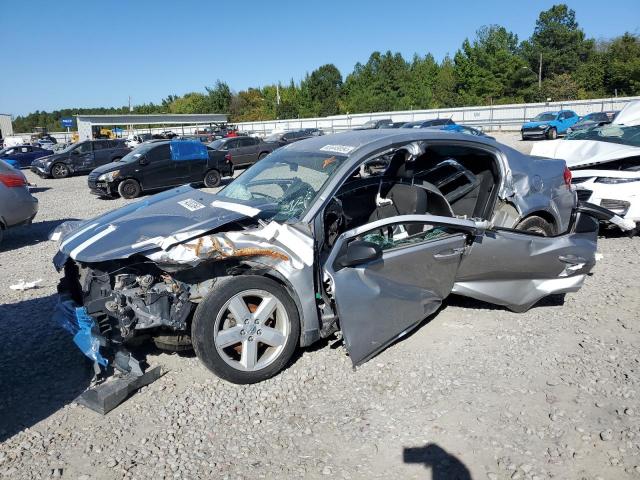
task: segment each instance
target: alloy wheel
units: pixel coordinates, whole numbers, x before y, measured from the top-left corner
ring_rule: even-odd
[[[265,290],[253,289],[240,292],[227,301],[217,316],[214,328],[214,341],[217,352],[227,364],[235,369],[243,371],[256,371],[266,368],[279,358],[283,351],[291,331],[291,324],[285,308],[281,301]]]

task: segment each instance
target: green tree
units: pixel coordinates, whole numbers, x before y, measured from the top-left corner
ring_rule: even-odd
[[[531,82],[531,76],[527,73],[523,74],[522,70],[528,70],[527,62],[518,55],[518,39],[516,35],[497,25],[481,27],[476,33],[476,39],[472,42],[465,40],[461,48],[454,57],[455,70],[459,99],[466,105],[475,105],[487,102],[490,98],[497,102],[508,103],[523,101],[519,91],[523,88],[526,81]]]
[[[640,36],[626,33],[614,39],[607,45],[604,62],[606,71],[605,75],[606,93],[611,95],[617,90],[618,95],[640,95]]]
[[[447,55],[440,64],[434,85],[434,108],[442,108],[453,107],[459,105],[459,98],[456,91],[457,84],[454,63],[452,59]]]
[[[407,100],[411,109],[421,109],[432,108],[435,102],[434,93],[435,84],[437,79],[439,68],[438,64],[432,55],[428,54],[423,57],[415,54],[409,68],[409,75],[407,89]]]
[[[199,113],[227,113],[229,112],[232,96],[231,88],[224,82],[217,80],[214,87],[205,87],[208,98],[207,112],[196,112]]]
[[[300,89],[305,91],[306,100],[310,103],[312,116],[325,116],[334,115],[339,112],[339,106],[338,101],[340,97],[343,82],[341,72],[332,64],[325,64],[312,72],[302,83]]]
[[[549,10],[541,12],[537,21],[533,34],[530,39],[522,43],[522,53],[527,60],[531,69],[537,72],[539,67],[540,55],[542,55],[542,74],[543,78],[553,75],[574,72],[582,62],[588,61],[594,52],[595,42],[586,38],[583,30],[579,27],[574,10],[568,8],[566,4],[553,5]]]

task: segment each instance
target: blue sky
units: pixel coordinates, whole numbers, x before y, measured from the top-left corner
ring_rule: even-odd
[[[430,52],[438,59],[457,50],[465,38],[472,37],[481,25],[501,24],[525,39],[532,33],[539,12],[558,2],[546,1],[401,1],[256,1],[205,2],[193,0],[104,2],[75,0],[59,2],[2,0],[0,4],[3,50],[0,56],[3,74],[0,78],[0,112],[18,115],[33,111],[68,107],[125,106],[130,94],[134,104],[159,101],[167,95],[202,90],[219,78],[236,90],[278,82],[299,81],[304,74],[325,63],[334,63],[345,76],[357,61],[365,62],[372,51],[400,51],[405,57]],[[576,12],[578,21],[589,37],[604,38],[640,30],[640,2],[636,0],[605,2],[601,0],[567,1]]]

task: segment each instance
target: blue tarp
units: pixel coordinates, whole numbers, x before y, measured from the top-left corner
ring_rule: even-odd
[[[93,318],[89,315],[84,307],[79,307],[72,301],[68,301],[57,303],[54,313],[54,320],[60,324],[63,328],[73,335],[73,341],[85,356],[104,367],[108,366],[108,360],[103,357],[99,352],[100,344],[99,334],[97,326]]]
[[[171,158],[175,161],[188,160],[207,160],[208,158],[207,147],[198,141],[184,140],[178,141],[170,141]]]

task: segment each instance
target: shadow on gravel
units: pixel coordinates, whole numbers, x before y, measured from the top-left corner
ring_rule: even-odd
[[[39,193],[44,192],[51,189],[51,187],[32,187],[28,190],[30,190],[30,193]]]
[[[5,236],[0,246],[0,251],[8,251],[14,249],[36,244],[48,240],[49,235],[53,229],[63,222],[77,220],[73,218],[57,220],[50,220],[38,222],[36,216],[36,221],[30,225],[24,225],[11,228],[5,231]]]
[[[48,417],[72,401],[89,386],[93,373],[90,364],[72,342],[71,336],[54,322],[51,317],[57,299],[55,295],[0,306],[0,410],[0,442]]]
[[[409,464],[423,464],[425,468],[431,470],[431,480],[471,480],[472,478],[468,469],[462,461],[439,446],[433,443],[429,443],[422,447],[405,447],[403,450],[403,462]]]

